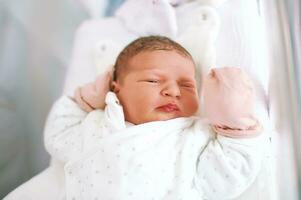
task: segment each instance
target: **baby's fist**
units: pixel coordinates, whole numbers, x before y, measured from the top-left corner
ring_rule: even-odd
[[[75,100],[81,108],[87,112],[90,112],[95,109],[104,109],[105,105],[105,97],[107,93],[110,89],[110,86],[112,78],[112,73],[113,72],[109,71],[105,73],[98,76],[95,81],[89,83],[76,89],[75,94]]]
[[[218,68],[212,69],[210,73],[204,78],[203,85],[204,108],[206,116],[209,122],[220,134],[241,137],[249,135],[257,135],[259,128],[258,122],[254,116],[254,111],[255,93],[253,83],[246,73],[244,73],[241,69],[233,67],[225,67],[223,68]]]

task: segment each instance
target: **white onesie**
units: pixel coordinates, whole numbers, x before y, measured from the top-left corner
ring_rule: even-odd
[[[122,109],[115,94],[110,91],[106,97],[106,110],[96,110],[88,114],[79,108],[77,104],[68,97],[64,96],[55,103],[47,121],[45,132],[45,146],[51,156],[65,163],[66,187],[66,200],[190,200],[215,199],[220,200],[233,198],[241,194],[254,181],[260,168],[263,152],[263,133],[259,137],[248,139],[234,139],[217,135],[199,117],[180,118],[164,121],[158,121],[135,125],[125,122]]]

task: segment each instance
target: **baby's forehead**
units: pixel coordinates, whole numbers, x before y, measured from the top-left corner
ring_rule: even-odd
[[[192,64],[194,69],[195,69],[195,63],[192,57],[185,54],[175,49],[169,50],[164,50],[166,49],[160,50],[161,49],[157,50],[145,50],[138,53],[134,55],[128,56],[127,60],[125,61],[127,64],[125,66],[129,65],[130,66],[136,61],[137,61],[139,57],[139,61],[143,61],[144,62],[138,64],[141,65],[145,65],[149,63],[150,62],[155,62],[164,63],[168,58],[176,59],[180,57],[182,61],[183,60],[186,60],[185,66],[186,64],[187,66]],[[159,54],[161,60],[155,59]]]
[[[120,78],[124,77],[130,73],[138,72],[155,73],[160,74],[160,70],[162,71],[167,70],[164,68],[168,68],[170,74],[171,73],[177,72],[181,67],[183,74],[189,74],[195,76],[196,70],[195,64],[192,58],[174,49],[170,50],[160,49],[158,50],[144,50],[134,55],[128,55],[126,59],[123,60],[123,65],[120,65],[119,69],[119,73]],[[184,66],[184,71],[182,70]]]
[[[140,68],[132,68],[132,70],[131,67],[124,73],[125,76],[129,74],[131,74],[137,78],[140,77],[149,77],[158,78],[166,80],[171,79],[176,79],[177,81],[186,82],[195,82],[196,80],[195,69],[194,71],[188,70],[191,72],[185,73],[188,71],[184,71],[180,70],[177,68],[170,67],[166,68],[160,68],[154,67],[144,68],[138,69]]]

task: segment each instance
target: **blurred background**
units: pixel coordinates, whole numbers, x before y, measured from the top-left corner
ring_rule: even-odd
[[[14,0],[0,0],[0,120],[0,200],[12,190],[44,169],[49,165],[49,156],[46,152],[43,146],[43,131],[45,120],[53,102],[60,96],[63,88],[64,78],[68,65],[73,44],[74,34],[76,29],[81,22],[92,17],[110,16],[123,0],[111,0],[91,1],[92,8],[87,7],[84,3],[86,1],[66,0],[53,0],[49,1],[33,0],[26,0],[22,1]]]
[[[49,165],[49,156],[46,152],[43,145],[43,129],[47,115],[53,103],[62,93],[64,81],[72,50],[75,31],[80,24],[87,19],[111,16],[124,0],[89,0],[89,4],[85,4],[85,0],[25,0],[21,1],[15,0],[0,0],[0,199],[18,186],[43,170]],[[301,131],[301,72],[300,57],[301,53],[300,10],[300,0],[255,0],[261,8],[261,15],[265,17],[269,48],[269,58],[272,67],[269,88],[270,114],[277,131],[277,139],[275,143],[275,155],[278,174],[277,179],[279,199],[298,199],[301,185]]]

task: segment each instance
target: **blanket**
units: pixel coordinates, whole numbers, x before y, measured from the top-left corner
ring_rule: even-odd
[[[158,121],[135,125],[128,123],[124,120],[122,109],[115,94],[110,91],[106,97],[107,106],[104,111],[96,110],[88,114],[81,110],[75,102],[68,97],[64,96],[55,103],[47,121],[45,132],[45,142],[46,148],[53,158],[57,159],[64,163],[64,168],[66,179],[66,199],[129,199],[133,200],[150,199],[170,200],[179,199],[229,199],[240,195],[255,179],[259,171],[262,158],[262,136],[245,139],[234,139],[215,134],[203,120],[196,116],[185,118],[178,118],[165,121]]]

